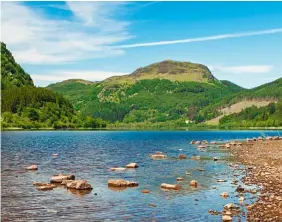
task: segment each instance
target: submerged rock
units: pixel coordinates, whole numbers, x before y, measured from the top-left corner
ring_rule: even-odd
[[[167,157],[167,155],[163,154],[152,154],[150,157],[153,159],[166,159]]]
[[[109,169],[111,170],[109,171],[124,171],[127,169],[123,167],[113,167]]]
[[[178,176],[177,181],[183,181],[183,178],[179,177]]]
[[[192,156],[191,159],[194,160],[200,160],[201,157],[199,156]]]
[[[227,198],[229,196],[227,192],[223,192],[219,195],[222,196],[223,198]]]
[[[135,163],[130,163],[126,165],[126,168],[138,168],[138,165]]]
[[[145,189],[141,191],[143,192],[142,193],[146,194],[150,193],[150,191]]]
[[[26,170],[38,170],[38,166],[36,165],[32,165],[28,167],[26,167]]]
[[[181,186],[177,184],[170,184],[162,183],[161,186],[161,188],[166,189],[178,190],[182,189],[182,186]]]
[[[75,176],[71,174],[67,175],[59,174],[54,176],[53,176],[50,181],[52,183],[61,183],[65,180],[74,180],[75,178]]]
[[[138,183],[133,181],[129,181],[121,179],[112,179],[108,180],[108,186],[119,187],[131,187],[138,186]]]
[[[185,154],[181,154],[177,157],[180,159],[186,159],[187,158]]]

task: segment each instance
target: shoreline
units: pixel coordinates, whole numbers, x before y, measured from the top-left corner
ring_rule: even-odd
[[[231,148],[230,151],[234,156],[237,161],[247,166],[248,166],[247,175],[240,180],[246,185],[250,184],[258,186],[260,189],[260,193],[257,198],[257,201],[253,205],[248,207],[248,221],[282,221],[282,149],[282,139],[276,140],[253,141],[251,145],[246,145],[249,143],[245,143],[241,146],[236,146]]]
[[[15,128],[1,128],[1,131],[241,131],[239,130],[245,131],[243,130],[250,131],[255,131],[260,130],[264,131],[275,130],[282,130],[282,127],[241,127],[227,128],[221,127],[223,128],[217,127],[218,128],[201,127],[197,127],[185,128],[181,127],[177,128],[156,128],[152,127],[144,128],[129,128],[131,127],[126,128],[122,127],[118,128],[113,127],[99,128],[84,128],[64,129],[44,128],[38,128],[26,129],[14,127]]]

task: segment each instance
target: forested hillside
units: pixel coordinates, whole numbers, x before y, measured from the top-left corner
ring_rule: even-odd
[[[54,128],[58,129],[67,128],[88,128],[105,127],[106,125],[105,121],[87,116],[82,116],[75,111],[71,103],[61,95],[57,93],[44,88],[37,88],[33,86],[33,82],[29,75],[16,63],[11,53],[6,48],[5,44],[1,42],[1,82],[2,86],[1,95],[1,128]]]
[[[113,123],[117,121],[126,123],[139,122],[149,122],[153,123],[158,122],[175,121],[181,119],[183,123],[187,120],[193,121],[197,123],[201,122],[205,119],[217,116],[217,111],[205,113],[200,113],[200,110],[212,103],[221,101],[224,97],[244,89],[236,85],[226,81],[222,82],[213,77],[213,76],[206,66],[185,62],[166,61],[157,63],[138,69],[130,75],[110,78],[98,83],[90,85],[86,85],[79,82],[65,82],[49,85],[47,88],[64,94],[72,103],[76,109],[81,111],[82,114],[101,118]]]
[[[1,43],[1,89],[6,89],[12,87],[16,87],[33,86],[33,82],[29,74],[26,73],[20,65],[16,63],[10,51],[6,49],[6,45],[2,42]]]

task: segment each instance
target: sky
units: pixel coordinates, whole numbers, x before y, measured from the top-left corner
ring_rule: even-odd
[[[282,2],[72,2],[36,2],[1,2],[1,39],[12,53],[17,61],[33,79],[36,86],[45,86],[49,84],[72,78],[99,81],[114,75],[121,75],[128,74],[141,67],[168,59],[180,61],[186,61],[204,64],[209,67],[215,77],[221,80],[228,80],[247,88],[251,88],[274,80],[282,76]]]

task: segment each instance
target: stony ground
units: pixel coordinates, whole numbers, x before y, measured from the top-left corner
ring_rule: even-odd
[[[248,211],[248,221],[282,221],[282,140],[267,140],[265,141],[255,141],[248,143],[250,144],[245,143],[241,146],[235,146],[231,148],[231,150],[239,162],[243,163],[246,167],[247,171],[247,175],[243,179],[244,184],[253,184],[257,185],[261,188],[260,193],[258,200],[254,205],[247,207]]]

